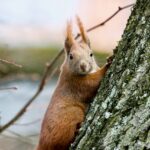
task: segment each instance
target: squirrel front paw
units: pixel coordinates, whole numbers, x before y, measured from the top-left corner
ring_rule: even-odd
[[[114,56],[115,55],[110,55],[112,56],[107,57],[107,61],[106,65],[109,67],[112,63]]]
[[[80,134],[79,133],[79,129],[81,128],[81,123],[77,123],[75,134],[76,135]]]

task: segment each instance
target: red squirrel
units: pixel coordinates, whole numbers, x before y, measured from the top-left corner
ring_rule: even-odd
[[[85,30],[81,21],[77,16],[77,21],[81,36],[82,40],[79,42],[75,40],[72,34],[72,26],[71,22],[68,22],[67,27],[67,31],[65,43],[65,61],[61,67],[61,71],[57,86],[55,90],[50,103],[47,110],[43,121],[41,130],[39,143],[37,149],[38,150],[68,150],[69,146],[74,139],[77,131],[80,125],[84,120],[86,111],[91,100],[95,95],[99,86],[101,80],[104,76],[111,63],[111,59],[108,59],[108,62],[101,68],[99,68],[94,58],[93,53],[90,47],[90,43]]]

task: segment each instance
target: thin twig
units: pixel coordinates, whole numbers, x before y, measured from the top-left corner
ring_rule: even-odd
[[[32,138],[30,137],[35,137],[39,136],[40,133],[34,133],[36,134],[27,135],[27,137]]]
[[[34,96],[29,100],[23,108],[19,111],[15,117],[14,117],[7,123],[1,127],[0,128],[0,133],[4,131],[6,129],[21,117],[25,112],[28,107],[40,93],[43,90],[45,83],[47,77],[49,72],[52,68],[55,63],[62,55],[64,51],[64,49],[62,49],[52,61],[51,63],[46,65],[46,68],[42,78],[38,89]],[[134,5],[135,4],[129,4],[131,5],[127,5],[123,7],[118,7],[118,10],[110,16],[105,20],[99,24],[88,29],[87,28],[87,32],[89,32],[96,29],[97,28],[101,26],[102,26],[108,22],[113,18],[121,11]],[[74,38],[77,39],[80,37],[80,34],[76,34],[78,35]],[[53,72],[50,74],[52,78],[53,75],[55,73]]]
[[[105,20],[99,24],[94,26],[93,27],[88,29],[87,32],[89,32],[99,27],[104,25],[109,21],[121,11],[124,9],[134,6],[134,4],[131,4],[127,5],[123,7],[121,7],[119,6],[117,11],[115,12],[109,17]]]
[[[0,63],[1,62],[13,65],[17,67],[22,68],[22,65],[16,63],[12,61],[9,61],[4,59],[0,59]]]
[[[5,90],[17,90],[17,88],[15,87],[5,87],[7,88],[3,87],[5,88],[0,88],[0,91]]]
[[[33,145],[31,142],[31,140],[26,136],[24,136],[14,131],[10,130],[8,130],[9,133],[15,136],[15,138],[21,141],[22,142]],[[1,135],[7,136],[3,134]],[[9,137],[11,138],[11,136],[8,136]],[[13,136],[12,138],[14,139]]]
[[[4,125],[0,127],[0,133],[6,129],[16,121],[25,113],[27,109],[30,105],[40,93],[42,90],[45,84],[46,79],[42,80],[43,81],[39,84],[41,85],[39,86],[37,91],[33,97],[24,105],[21,109],[9,122]],[[58,69],[54,69],[51,75],[52,78],[53,76],[57,70]]]
[[[35,124],[41,121],[41,119],[38,119],[31,122],[25,123],[16,123],[13,125],[18,126],[26,126]]]
[[[23,136],[23,138],[21,137],[13,136],[15,137],[7,135],[3,133],[3,134],[0,135],[3,136],[5,138],[7,138],[15,140],[19,140],[21,142],[25,143],[29,145],[30,144],[34,146],[33,144],[26,140],[29,140],[25,137],[26,138],[25,141]],[[31,141],[31,140],[30,139],[30,141]]]
[[[7,131],[13,135],[20,138],[24,138],[23,137],[21,134],[17,133],[16,132],[9,129]]]

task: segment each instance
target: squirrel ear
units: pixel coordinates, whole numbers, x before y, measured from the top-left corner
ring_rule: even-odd
[[[80,18],[78,17],[80,16],[76,16],[77,22],[80,32],[83,42],[85,42],[90,48],[90,41],[84,28],[83,23],[82,23]]]
[[[68,54],[72,46],[75,42],[72,32],[72,22],[70,21],[67,22],[66,34],[65,45],[65,49]]]

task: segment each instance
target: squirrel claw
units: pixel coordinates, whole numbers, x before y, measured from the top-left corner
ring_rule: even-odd
[[[114,56],[115,55],[110,55],[112,56],[107,57],[107,64],[111,64],[113,60]]]
[[[115,55],[110,55],[112,56],[107,57],[107,61],[106,65],[109,67],[112,63],[114,56]]]

